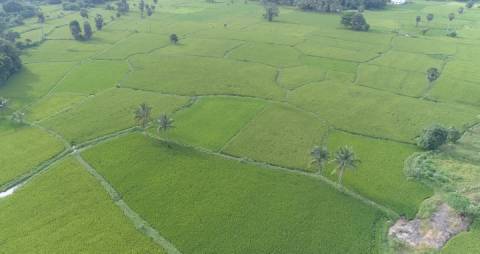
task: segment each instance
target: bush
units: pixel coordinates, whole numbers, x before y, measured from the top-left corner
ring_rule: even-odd
[[[433,125],[423,130],[423,132],[420,137],[417,138],[417,145],[421,148],[425,150],[435,150],[437,149],[448,141],[448,137],[449,133],[448,129],[440,125],[436,124]]]
[[[447,36],[450,37],[454,38],[457,37],[457,32],[455,31],[454,31],[447,33]]]
[[[448,130],[448,134],[447,141],[450,143],[455,143],[462,137],[462,133],[457,129],[454,127],[450,127]]]
[[[464,215],[474,217],[478,217],[480,214],[480,207],[478,204],[474,204],[466,197],[456,192],[452,192],[454,193],[449,193],[446,198],[447,203],[453,208],[460,213]]]
[[[414,155],[414,157],[410,158],[405,168],[405,174],[409,179],[413,179],[421,182],[429,186],[434,187],[441,188],[447,191],[451,190],[451,180],[446,174],[441,171],[438,171],[432,160],[430,159],[428,154],[422,154],[420,155]]]
[[[356,12],[345,12],[342,16],[341,20],[341,24],[345,25],[344,26],[356,31],[368,31],[370,27],[368,23],[366,21],[362,13]]]

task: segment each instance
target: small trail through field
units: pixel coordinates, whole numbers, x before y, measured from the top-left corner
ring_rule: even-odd
[[[137,230],[141,232],[163,248],[168,254],[182,254],[174,245],[165,238],[137,213],[128,206],[128,204],[121,199],[121,196],[107,180],[101,175],[87,162],[83,159],[81,155],[77,152],[75,155],[75,157],[84,168],[94,177],[99,181],[102,186],[109,195],[115,204],[134,225]]]

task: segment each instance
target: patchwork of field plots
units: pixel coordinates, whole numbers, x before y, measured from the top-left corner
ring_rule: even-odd
[[[110,19],[116,13],[99,8],[90,9],[90,21],[99,12],[108,22],[102,31],[95,31],[92,41],[82,42],[72,40],[67,23],[81,16],[73,12],[60,13],[59,6],[42,7],[49,16],[44,28],[32,20],[17,29],[25,40],[41,41],[43,28],[46,38],[42,44],[23,53],[24,69],[0,89],[0,97],[9,98],[10,110],[0,113],[0,190],[63,151],[66,145],[89,145],[81,154],[118,191],[129,206],[183,253],[381,253],[384,223],[390,215],[385,210],[410,218],[416,215],[420,202],[432,195],[432,190],[405,177],[403,171],[405,159],[418,150],[413,143],[423,128],[435,123],[462,128],[480,122],[480,76],[477,70],[480,45],[480,9],[474,8],[457,17],[450,25],[456,28],[459,38],[445,37],[448,13],[456,10],[463,4],[422,1],[381,11],[366,11],[365,16],[373,29],[367,33],[354,32],[341,27],[338,16],[282,8],[274,23],[262,20],[263,8],[254,2],[210,3],[199,1],[160,0],[154,15],[142,19],[137,7],[122,17]],[[107,196],[99,184],[72,159],[68,157],[20,188],[12,197],[0,200],[0,246],[8,253],[21,253],[105,250],[121,253],[155,253],[163,251],[134,228]],[[337,180],[330,173],[336,166],[331,162],[323,173],[311,165],[310,149],[321,144],[327,145],[331,153],[341,146],[351,146],[361,161],[357,171],[345,173],[344,187],[355,194],[343,193],[328,184]],[[152,122],[144,133],[117,137],[122,131],[137,126],[132,114],[142,102],[152,107]],[[478,230],[459,235],[446,247],[445,252],[460,248],[479,249],[472,241]],[[163,112],[174,118],[174,128],[158,134],[153,121]],[[15,111],[26,112],[26,124],[20,127],[9,124],[9,114]],[[441,70],[441,77],[430,85],[425,73],[432,66]],[[436,13],[433,22],[423,21],[415,28],[415,16]],[[174,45],[168,39],[173,32],[179,36],[179,43]],[[426,35],[421,35],[421,28],[431,28]],[[116,139],[97,145],[103,138]],[[19,221],[18,228],[8,221]],[[159,140],[171,141],[171,147]]]

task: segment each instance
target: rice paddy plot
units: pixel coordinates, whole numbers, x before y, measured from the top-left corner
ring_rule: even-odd
[[[95,57],[97,59],[125,59],[132,55],[139,54],[146,54],[155,50],[169,45],[169,34],[155,34],[139,33],[135,33],[125,39],[120,41],[103,52]]]
[[[109,88],[113,88],[116,87],[129,71],[129,67],[127,61],[110,61],[96,60],[83,63],[77,66],[70,72],[66,75],[64,79],[60,82],[54,92],[67,92],[85,94],[94,94]]]
[[[14,76],[10,79],[8,85],[4,86],[0,86],[0,93],[1,97],[8,98],[10,102],[10,107],[15,109],[20,107],[42,97],[48,93],[66,74],[74,65],[73,63],[57,62],[50,63],[46,63],[24,64],[23,68]]]
[[[375,253],[378,247],[375,242],[376,232],[376,223],[383,221],[383,215],[376,210],[335,190],[315,179],[291,173],[273,171],[218,157],[201,153],[179,146],[168,147],[161,142],[139,135],[130,135],[98,146],[83,153],[84,158],[92,164],[122,195],[128,204],[176,246],[183,253],[329,253]]]
[[[480,78],[480,74],[479,74],[476,66],[474,61],[453,60],[448,62],[443,71],[442,76],[446,78],[467,81],[477,83]]]
[[[377,140],[335,131],[328,136],[328,147],[332,153],[342,146],[349,146],[353,149],[360,160],[359,167],[354,171],[346,171],[343,181],[346,186],[366,197],[390,208],[398,213],[412,219],[416,215],[419,205],[427,198],[433,195],[433,191],[427,187],[418,182],[407,180],[404,171],[404,161],[412,154],[418,150],[415,146],[382,140]],[[337,180],[336,175],[331,175],[331,171],[337,167],[333,161],[323,173],[335,181]]]
[[[0,186],[1,186],[32,170],[43,162],[52,158],[64,149],[63,143],[44,131],[35,128],[25,127],[19,127],[16,129],[10,129],[0,130],[0,139],[2,144],[0,147],[0,163],[1,167],[0,174]]]
[[[252,119],[265,106],[265,102],[258,100],[242,98],[228,97],[203,97],[189,108],[180,111],[173,116],[175,121],[174,128],[166,133],[161,134],[166,138],[173,139],[187,144],[199,146],[218,151]]]
[[[480,248],[480,245],[478,240],[480,236],[480,222],[477,220],[468,232],[461,233],[450,240],[440,253],[445,254],[450,254],[448,253],[454,254],[458,253],[469,254],[473,254],[477,253]]]
[[[389,91],[393,93],[416,97],[420,97],[427,88],[428,86],[428,82],[425,74],[421,72],[405,71],[390,68],[376,65],[365,64],[361,64],[358,69],[358,74],[356,83],[360,85],[382,90]]]
[[[285,93],[275,82],[276,70],[271,67],[259,64],[234,61],[230,60],[204,57],[180,56],[166,55],[160,58],[145,56],[137,56],[131,59],[134,70],[123,83],[123,86],[132,88],[156,91],[164,93],[184,95],[229,95],[252,96],[264,98],[282,98]]]
[[[72,158],[68,158],[52,167],[49,171],[35,178],[30,182],[16,191],[14,195],[0,199],[0,237],[2,241],[2,253],[139,253],[165,253],[161,248],[134,228],[132,224],[114,204],[108,195],[98,182],[83,169],[81,165]]]
[[[322,81],[326,78],[327,74],[327,70],[320,67],[314,66],[305,65],[297,67],[287,68],[282,69],[279,75],[278,80],[279,84],[289,89],[294,89],[311,82],[317,82]]]
[[[32,121],[40,121],[44,119],[54,115],[64,110],[68,109],[77,104],[85,100],[87,96],[79,94],[63,93],[55,93],[50,96],[44,98],[36,102],[30,106],[27,110],[27,118]]]
[[[115,88],[93,97],[89,100],[79,105],[52,117],[40,124],[59,133],[65,138],[73,143],[77,144],[98,137],[135,126],[134,113],[141,103],[146,103],[152,108],[151,117],[154,118],[158,117],[162,112],[169,113],[187,103],[188,99],[183,97],[162,95],[154,93]]]
[[[418,54],[402,52],[394,51],[393,50],[388,52],[380,57],[370,62],[372,64],[380,65],[396,69],[407,71],[423,72],[425,73],[429,68],[433,67],[441,69],[442,65],[442,59],[437,58],[433,56],[429,56],[422,54]]]
[[[257,43],[248,43],[232,51],[228,56],[228,58],[237,60],[241,61],[259,63],[265,64],[270,66],[285,67],[292,66],[296,66],[300,65],[300,58],[301,52],[292,47],[280,45]]]
[[[243,44],[244,43],[240,41],[230,40],[208,39],[186,38],[176,45],[171,45],[154,52],[151,56],[156,56],[160,57],[164,54],[168,54],[177,55],[175,54],[184,55],[202,56],[211,57],[215,57],[222,58],[229,52],[233,49]]]
[[[456,51],[457,44],[452,41],[446,41],[435,39],[434,41],[433,39],[415,38],[402,36],[398,36],[393,38],[393,49],[397,51],[402,51],[422,54],[431,55],[455,55]]]
[[[386,46],[380,46],[382,45],[364,43],[331,38],[326,37],[320,38],[315,37],[315,39],[309,39],[302,43],[296,46],[299,49],[306,54],[314,56],[357,62],[364,62],[377,56],[381,52],[386,51]]]
[[[309,167],[310,157],[310,150],[316,145],[320,144],[324,135],[327,130],[325,123],[309,114],[288,107],[274,104],[267,107],[263,112],[259,114],[230,142],[223,152],[240,157],[248,158],[273,164],[305,170],[316,170]]]
[[[101,43],[93,41],[89,42],[83,42],[72,40],[48,40],[43,43],[41,47],[28,49],[22,56],[22,60],[27,63],[38,62],[43,62],[41,63],[50,62],[69,61],[71,62],[85,60],[106,49],[108,44]]]
[[[477,83],[459,80],[444,78],[442,78],[436,82],[435,85],[428,95],[428,97],[433,99],[445,102],[473,105],[479,108],[480,104],[480,85]]]
[[[467,123],[473,123],[478,122],[478,109],[463,105],[438,103],[401,96],[369,88],[329,81],[311,84],[300,88],[291,93],[289,97],[289,102],[306,110],[316,113],[320,118],[324,119],[338,128],[361,134],[414,143],[414,138],[420,133],[422,129],[434,123],[439,123],[449,126],[463,127]]]

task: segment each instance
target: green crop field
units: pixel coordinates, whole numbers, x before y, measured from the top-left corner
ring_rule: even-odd
[[[133,229],[130,223],[116,207],[95,179],[84,170],[81,165],[72,158],[68,158],[56,165],[48,172],[31,181],[13,197],[0,202],[0,221],[2,225],[0,232],[3,253],[134,253],[164,253],[162,249]]]
[[[375,232],[371,230],[382,216],[378,211],[340,193],[316,180],[290,173],[276,172],[211,155],[203,154],[191,149],[176,146],[170,148],[158,141],[138,135],[132,135],[97,147],[84,153],[84,157],[117,189],[128,203],[184,253],[312,253],[317,251],[332,253],[347,253],[355,251],[359,253],[371,253],[376,251],[377,247],[374,242]],[[365,231],[372,232],[368,234],[361,234]]]
[[[19,56],[23,67],[10,77],[5,73],[11,65],[5,47],[0,48],[0,253],[167,253],[171,254],[230,253],[409,253],[408,248],[387,233],[398,217],[412,219],[426,210],[429,198],[442,197],[442,187],[425,184],[420,177],[451,177],[456,182],[454,168],[406,176],[414,156],[425,151],[416,143],[424,128],[437,124],[467,133],[456,145],[469,157],[455,154],[450,160],[467,160],[480,152],[478,141],[467,141],[478,132],[473,127],[480,124],[480,4],[468,8],[468,2],[416,0],[400,5],[386,4],[385,8],[373,9],[369,5],[361,14],[370,26],[368,31],[354,31],[342,25],[342,14],[300,9],[301,3],[325,4],[322,8],[333,11],[336,7],[354,8],[358,1],[294,1],[298,6],[284,5],[290,1],[259,0],[126,0],[130,9],[122,10],[122,0],[86,5],[91,0],[61,0],[61,4],[45,0],[0,0],[0,38],[16,41]],[[434,253],[480,253],[478,222],[474,213],[463,214],[475,221],[468,230],[453,237]],[[339,182],[338,150],[348,146],[358,160],[355,170],[347,170]],[[326,147],[328,154],[323,166],[313,163],[315,146]],[[452,143],[438,150],[449,155],[458,152]],[[85,22],[90,23],[93,33],[90,39],[85,32]],[[76,40],[74,20],[79,22],[81,33]],[[436,68],[438,75],[428,76],[430,68]],[[272,22],[268,22],[268,10],[273,11]],[[19,13],[9,8],[25,8]],[[97,27],[101,15],[103,28]],[[473,203],[480,197],[470,195]]]

